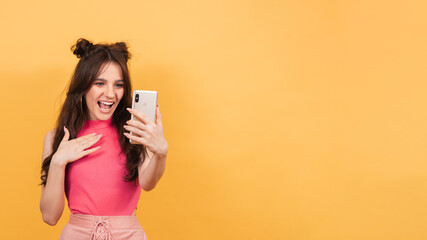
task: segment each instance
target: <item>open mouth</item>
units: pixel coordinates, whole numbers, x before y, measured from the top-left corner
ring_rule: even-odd
[[[107,102],[103,101],[99,101],[97,102],[100,109],[106,110],[110,110],[114,104],[114,102]]]

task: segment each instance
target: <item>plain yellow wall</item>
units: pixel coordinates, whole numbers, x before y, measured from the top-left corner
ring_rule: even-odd
[[[39,209],[40,188],[39,183],[43,135],[53,127],[64,97],[63,93],[77,60],[68,48],[81,36],[95,41],[127,41],[134,56],[129,65],[135,89],[157,90],[165,128],[165,134],[170,146],[166,173],[155,191],[141,193],[137,214],[150,240],[165,239],[302,239],[426,239],[427,193],[426,147],[427,139],[426,89],[427,57],[426,4],[421,1],[338,1],[334,0],[270,1],[259,0],[173,1],[79,1],[3,1],[0,10],[1,36],[0,40],[1,118],[0,122],[2,163],[0,170],[1,191],[0,206],[0,224],[2,239],[57,239],[69,216],[68,207],[57,226],[51,227],[43,223]]]

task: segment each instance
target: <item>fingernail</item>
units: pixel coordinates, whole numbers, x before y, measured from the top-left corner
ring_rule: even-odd
[[[90,134],[94,136],[97,134],[95,133]]]
[[[128,108],[127,109],[128,111],[132,111],[134,109]]]

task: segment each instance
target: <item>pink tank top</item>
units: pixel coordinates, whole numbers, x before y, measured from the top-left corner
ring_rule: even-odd
[[[101,146],[97,151],[86,156],[72,163],[68,164],[65,185],[65,191],[68,201],[68,205],[71,213],[85,214],[103,216],[131,215],[137,206],[141,191],[139,185],[132,182],[125,182],[124,177],[127,171],[125,167],[126,161],[126,156],[121,152],[121,148],[117,138],[117,132],[112,123],[112,118],[105,121],[99,120],[89,120],[78,134],[77,137],[93,133],[102,134],[101,139],[91,147]]]

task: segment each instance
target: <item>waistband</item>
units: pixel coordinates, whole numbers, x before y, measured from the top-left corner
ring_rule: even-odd
[[[110,229],[142,229],[142,228],[136,216],[98,216],[83,214],[70,214],[69,224],[88,229],[92,229],[91,239],[112,239],[111,233]]]
[[[132,228],[141,228],[141,226],[136,216],[99,216],[84,214],[71,214],[70,216],[69,223],[75,225],[82,227],[92,227],[98,223],[99,222],[108,222],[108,223],[111,227],[115,229]]]

